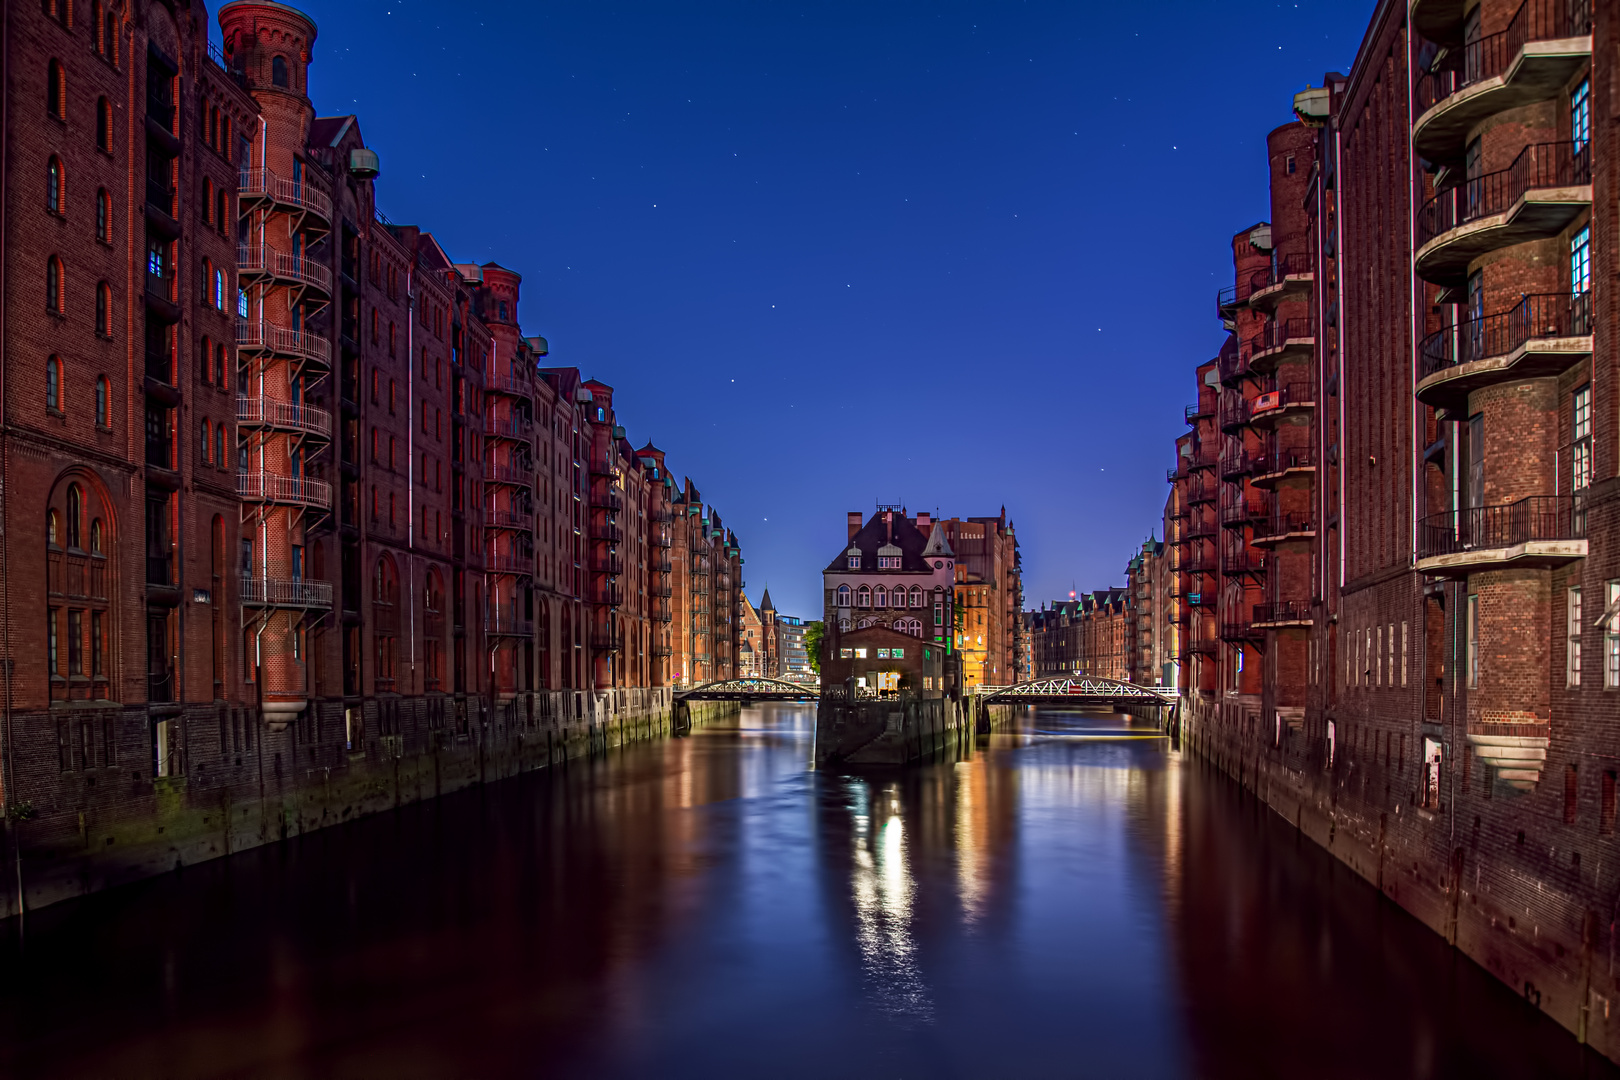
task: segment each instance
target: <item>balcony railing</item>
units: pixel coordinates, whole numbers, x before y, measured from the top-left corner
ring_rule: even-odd
[[[617,524],[609,522],[607,523],[595,523],[590,526],[591,539],[597,541],[605,541],[612,544],[622,543],[624,536],[623,529]]]
[[[1264,501],[1254,500],[1247,500],[1223,505],[1221,509],[1221,521],[1223,525],[1233,525],[1246,523],[1250,521],[1263,520],[1269,516],[1269,509]]]
[[[279,177],[266,168],[241,170],[239,178],[239,197],[247,201],[270,200],[277,204],[292,207],[316,215],[324,221],[331,222],[332,204],[329,196],[306,181],[294,181]]]
[[[1416,556],[1420,560],[1487,550],[1512,548],[1540,541],[1566,541],[1583,539],[1585,535],[1585,512],[1574,496],[1531,496],[1506,504],[1469,508],[1426,516],[1419,525]]]
[[[484,480],[488,483],[513,484],[527,486],[532,478],[532,470],[523,466],[507,464],[493,464],[485,463],[483,471]]]
[[[1266,542],[1277,542],[1292,536],[1314,533],[1314,524],[1312,515],[1307,512],[1276,513],[1267,521],[1256,524],[1254,530],[1254,542],[1258,544]]]
[[[331,608],[333,603],[333,586],[331,582],[296,579],[283,579],[243,575],[240,579],[241,603],[249,606],[308,608]]]
[[[1212,516],[1201,516],[1190,521],[1184,534],[1190,539],[1212,536],[1217,532],[1217,523]]]
[[[1525,0],[1506,28],[1450,51],[1427,73],[1420,78],[1414,88],[1417,112],[1425,112],[1446,98],[1477,83],[1506,74],[1511,63],[1528,42],[1561,39],[1589,34],[1592,26],[1592,0]]]
[[[613,631],[593,628],[590,634],[590,646],[593,651],[602,652],[620,652],[623,644]]]
[[[1213,402],[1207,403],[1199,402],[1185,407],[1184,412],[1185,421],[1189,424],[1194,424],[1197,420],[1210,417],[1214,412]]]
[[[1250,295],[1254,302],[1258,302],[1258,295],[1277,286],[1285,284],[1290,278],[1299,279],[1311,276],[1314,270],[1314,259],[1310,252],[1301,251],[1274,255],[1272,265],[1252,275],[1250,279]]]
[[[1248,422],[1248,412],[1247,403],[1237,391],[1228,391],[1222,398],[1219,411],[1219,425],[1224,432],[1242,428]]]
[[[1220,287],[1217,294],[1217,314],[1219,318],[1226,319],[1233,318],[1237,309],[1247,299],[1238,295],[1237,284]]]
[[[1264,552],[1251,550],[1247,548],[1239,549],[1229,548],[1223,552],[1222,571],[1225,576],[1236,576],[1248,574],[1264,574],[1267,568],[1267,558]]]
[[[528,397],[532,391],[532,387],[528,379],[515,373],[508,373],[489,376],[485,384],[486,391],[522,397]]]
[[[1591,182],[1592,155],[1589,142],[1576,147],[1569,141],[1526,145],[1507,169],[1482,175],[1441,191],[1424,204],[1419,214],[1417,240],[1420,248],[1445,233],[1481,219],[1505,213],[1531,190],[1585,185]]]
[[[623,560],[617,555],[594,554],[590,560],[590,569],[595,573],[614,575],[623,574]]]
[[[1294,448],[1262,450],[1251,455],[1251,465],[1253,473],[1257,478],[1278,476],[1287,472],[1315,467],[1314,449],[1308,446]]]
[[[589,498],[591,508],[615,511],[623,510],[623,499],[619,489],[610,487],[593,488]]]
[[[525,637],[532,636],[534,629],[533,620],[514,610],[498,610],[486,613],[485,622],[485,631],[488,635]]]
[[[237,418],[239,425],[252,428],[266,428],[298,431],[308,435],[329,439],[332,431],[332,421],[330,412],[310,406],[279,401],[261,396],[237,398]]]
[[[264,353],[299,358],[326,366],[330,365],[331,350],[329,341],[312,333],[295,331],[263,321],[238,321],[236,328],[236,343],[239,349],[252,353]]]
[[[247,501],[291,504],[329,510],[332,500],[331,486],[327,482],[309,478],[284,476],[263,472],[240,472],[237,479],[238,495]]]
[[[332,276],[329,268],[313,260],[276,251],[266,245],[239,246],[237,255],[239,272],[248,277],[269,277],[316,288],[327,294],[331,291]]]
[[[1258,604],[1253,609],[1253,624],[1274,624],[1308,622],[1312,619],[1309,602],[1301,600],[1289,600]]]
[[[485,435],[493,437],[520,440],[527,440],[532,436],[533,424],[528,418],[520,416],[512,416],[490,421],[485,429]]]
[[[1577,294],[1534,294],[1525,296],[1507,312],[1467,320],[1428,336],[1422,343],[1422,377],[1428,377],[1456,366],[1488,358],[1509,356],[1532,340],[1550,338],[1585,337],[1593,333],[1592,292]]]
[[[532,573],[534,566],[534,558],[532,554],[528,555],[510,552],[490,553],[486,552],[484,566],[487,573],[527,575]]]
[[[484,517],[486,527],[506,529],[533,530],[533,511],[502,509],[486,509]]]
[[[173,561],[171,556],[167,554],[149,554],[147,557],[146,584],[164,587],[173,587],[176,583],[173,572]]]
[[[1313,340],[1315,336],[1314,319],[1307,317],[1297,317],[1270,321],[1244,344],[1251,367],[1255,367],[1255,361],[1272,355],[1291,346],[1301,346]]]

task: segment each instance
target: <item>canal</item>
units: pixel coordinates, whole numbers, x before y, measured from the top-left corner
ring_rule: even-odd
[[[0,946],[0,1073],[10,1076],[672,1076],[1519,1077],[1620,1075],[1219,776],[1128,717],[1039,711],[961,759],[864,777],[813,771],[813,712],[801,707],[764,707],[682,739],[639,745],[40,911]]]

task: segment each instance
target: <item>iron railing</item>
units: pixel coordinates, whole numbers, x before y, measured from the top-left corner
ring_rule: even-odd
[[[1274,513],[1268,521],[1257,523],[1254,530],[1256,538],[1280,538],[1295,534],[1305,533],[1315,531],[1312,515],[1307,512]]]
[[[1527,42],[1559,39],[1589,34],[1592,26],[1592,0],[1525,0],[1505,29],[1452,50],[1417,81],[1414,91],[1418,113],[1425,112],[1446,98],[1477,83],[1503,74]]]
[[[1314,320],[1308,316],[1269,321],[1261,330],[1246,342],[1245,349],[1251,359],[1256,356],[1283,348],[1291,342],[1314,338],[1315,334]]]
[[[267,168],[240,170],[238,196],[250,200],[268,198],[279,204],[297,207],[302,210],[313,213],[327,221],[331,221],[332,205],[329,195],[306,182],[289,180],[277,176]]]
[[[1274,254],[1271,266],[1254,273],[1250,279],[1250,296],[1275,285],[1281,284],[1291,277],[1303,277],[1314,273],[1314,261],[1311,253],[1302,251],[1283,254]]]
[[[329,366],[331,353],[330,342],[314,333],[295,331],[263,321],[244,321],[236,324],[236,344],[240,350],[257,353],[269,353],[297,357]]]
[[[330,608],[333,603],[333,587],[332,582],[297,579],[283,579],[243,575],[240,579],[241,601],[244,605],[278,607],[315,607]]]
[[[1417,541],[1417,559],[1516,546],[1533,541],[1575,540],[1585,537],[1585,513],[1581,500],[1575,496],[1529,496],[1510,503],[1448,511],[1426,516],[1420,522]]]
[[[330,412],[310,406],[279,401],[261,396],[242,396],[237,398],[237,420],[240,425],[252,428],[269,428],[297,430],[309,435],[331,438],[332,420]]]
[[[1470,179],[1441,191],[1424,204],[1419,214],[1417,242],[1420,247],[1442,234],[1480,219],[1505,212],[1529,191],[1587,184],[1591,182],[1591,152],[1589,142],[1577,147],[1569,141],[1526,145],[1507,168]]]
[[[1593,332],[1593,308],[1591,291],[1578,294],[1527,294],[1508,311],[1493,315],[1467,319],[1426,337],[1421,344],[1423,378],[1455,366],[1486,358],[1507,356],[1533,339],[1590,336]]]
[[[265,472],[238,472],[238,495],[247,501],[296,504],[321,509],[329,509],[332,501],[332,486],[325,481],[303,477],[291,477]]]
[[[280,252],[263,244],[237,247],[238,268],[241,273],[252,276],[267,275],[278,279],[295,281],[317,288],[326,293],[331,291],[332,276],[329,268],[313,260]]]
[[[1301,621],[1308,621],[1312,618],[1309,601],[1301,600],[1287,600],[1254,605],[1253,622],[1259,624]]]
[[[1265,449],[1252,454],[1250,460],[1254,475],[1259,476],[1276,475],[1292,469],[1308,468],[1315,465],[1315,450],[1308,446],[1287,449]]]

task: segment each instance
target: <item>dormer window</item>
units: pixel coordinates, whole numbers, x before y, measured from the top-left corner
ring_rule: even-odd
[[[879,569],[900,569],[902,565],[902,556],[878,556],[878,565]]]
[[[857,552],[851,552],[847,558],[847,569],[857,570],[861,568],[861,555]]]

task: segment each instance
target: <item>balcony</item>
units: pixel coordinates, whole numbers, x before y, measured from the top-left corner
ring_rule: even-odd
[[[590,599],[593,604],[616,607],[624,604],[624,595],[622,590],[614,584],[593,590]]]
[[[611,522],[591,524],[590,528],[591,540],[600,542],[604,541],[611,544],[618,544],[624,541],[624,530],[618,525]]]
[[[1309,299],[1314,283],[1314,259],[1309,251],[1275,255],[1272,267],[1251,276],[1249,303],[1252,308],[1270,314],[1284,301]]]
[[[1229,548],[1223,553],[1222,566],[1222,576],[1233,577],[1252,575],[1265,575],[1267,568],[1267,556],[1264,552],[1252,550],[1245,546],[1242,550]]]
[[[1269,517],[1269,508],[1265,502],[1260,500],[1245,500],[1221,506],[1221,524],[1226,527],[1243,527],[1253,521],[1260,521]]]
[[[1211,589],[1188,591],[1183,600],[1189,608],[1202,609],[1214,609],[1217,594]]]
[[[1190,573],[1214,573],[1218,568],[1218,560],[1214,549],[1201,544],[1193,548],[1180,560],[1180,564],[1177,569]]]
[[[1586,556],[1588,545],[1585,535],[1585,513],[1575,496],[1530,496],[1511,503],[1444,512],[1424,517],[1419,524],[1415,568],[1421,573],[1459,577],[1469,573],[1512,567],[1555,567]]]
[[[1240,430],[1248,424],[1248,414],[1247,403],[1238,391],[1234,390],[1222,395],[1219,411],[1219,426],[1223,432],[1230,434]]]
[[[1247,297],[1240,298],[1236,284],[1219,288],[1217,295],[1217,316],[1224,321],[1235,320],[1236,312],[1245,305]]]
[[[623,497],[619,490],[610,486],[603,488],[594,487],[589,497],[591,508],[617,512],[623,509]]]
[[[1296,424],[1308,422],[1310,410],[1316,406],[1314,381],[1300,381],[1262,392],[1248,402],[1249,421],[1252,426],[1261,429],[1273,428],[1280,423],[1291,423]]]
[[[590,634],[590,648],[597,652],[619,652],[622,648],[622,643],[613,631],[600,628],[593,628]]]
[[[1264,328],[1245,343],[1250,371],[1256,373],[1264,373],[1274,370],[1280,364],[1289,360],[1309,358],[1314,350],[1315,340],[1314,320],[1310,318],[1290,318],[1268,322]]]
[[[331,582],[296,579],[284,579],[243,575],[240,579],[241,603],[247,607],[288,608],[299,609],[330,609],[333,604],[333,586]]]
[[[1480,721],[1468,723],[1467,737],[1476,757],[1494,770],[1495,779],[1518,790],[1528,792],[1534,790],[1544,769],[1550,746],[1551,724],[1546,722],[1504,722]]]
[[[1269,449],[1253,455],[1251,461],[1253,471],[1252,482],[1255,487],[1270,489],[1286,481],[1311,478],[1315,471],[1314,449],[1303,446],[1283,449]]]
[[[1217,357],[1218,378],[1224,386],[1231,387],[1250,377],[1251,372],[1247,348],[1239,347],[1225,350]]]
[[[1508,246],[1556,237],[1592,204],[1590,143],[1577,148],[1567,141],[1527,145],[1508,168],[1479,176],[1439,192],[1422,207],[1418,219],[1416,267],[1418,275],[1439,285],[1462,286],[1473,259]]]
[[[304,361],[306,367],[313,366],[329,372],[331,351],[329,340],[312,333],[292,330],[263,321],[239,321],[236,326],[236,342],[239,352],[251,355],[276,356]]]
[[[529,397],[532,392],[532,386],[529,380],[525,377],[516,373],[509,373],[502,375],[493,375],[488,378],[485,384],[485,390],[490,393],[495,393],[523,398]]]
[[[1206,403],[1201,402],[1186,406],[1184,410],[1184,417],[1187,424],[1191,425],[1202,419],[1206,419],[1214,415],[1214,402]]]
[[[1421,346],[1421,375],[1415,393],[1425,405],[1462,410],[1470,393],[1485,386],[1522,379],[1557,375],[1576,362],[1588,359],[1593,351],[1592,292],[1577,295],[1561,294],[1526,295],[1508,312],[1465,321],[1425,338]]]
[[[498,529],[526,531],[533,531],[533,511],[505,509],[485,509],[484,522],[486,527]]]
[[[292,214],[299,219],[293,229],[313,233],[324,233],[329,231],[332,215],[332,202],[327,194],[306,181],[283,179],[266,168],[240,170],[238,196],[244,207],[267,204],[275,210]]]
[[[1215,536],[1217,529],[1217,524],[1213,515],[1207,516],[1202,515],[1190,521],[1184,535],[1189,539],[1194,539]]]
[[[1414,106],[1418,114],[1413,126],[1412,142],[1415,153],[1431,161],[1454,162],[1463,158],[1469,134],[1480,122],[1503,111],[1556,97],[1592,54],[1592,0],[1525,0],[1506,29],[1445,51],[1414,86]],[[1441,17],[1442,2],[1421,4]]]
[[[1220,483],[1212,473],[1202,472],[1193,475],[1188,478],[1185,495],[1187,503],[1191,505],[1215,501],[1218,495]]]
[[[279,401],[261,396],[245,397],[237,398],[237,421],[239,426],[250,429],[285,431],[330,441],[332,430],[332,420],[330,412],[310,406]]]
[[[490,421],[486,426],[484,432],[487,437],[522,441],[526,441],[531,437],[533,430],[532,421],[520,415],[514,415]]]
[[[485,571],[492,574],[531,575],[534,567],[534,555],[510,552],[490,553],[486,552],[484,562]]]
[[[590,560],[590,568],[593,573],[609,575],[619,575],[623,573],[623,560],[616,554],[593,554]]]
[[[1309,626],[1313,621],[1308,601],[1293,600],[1254,605],[1252,626],[1258,629],[1271,629]]]
[[[483,479],[488,484],[512,485],[528,487],[532,478],[532,469],[519,464],[493,464],[485,463],[483,470]]]
[[[329,511],[332,501],[331,485],[323,481],[300,477],[290,477],[264,472],[239,472],[237,479],[238,494],[244,501],[298,506]]]
[[[1223,480],[1233,480],[1247,475],[1251,469],[1251,457],[1240,448],[1224,451],[1220,458],[1220,475]]]
[[[242,279],[291,288],[294,293],[293,304],[310,299],[312,295],[323,305],[331,298],[332,275],[329,268],[313,260],[276,251],[266,245],[238,247],[238,270]]]
[[[486,613],[484,627],[486,635],[500,637],[532,637],[534,630],[533,618],[526,617],[514,610],[496,610]]]
[[[1229,616],[1222,620],[1220,628],[1220,637],[1222,641],[1231,642],[1241,642],[1258,640],[1263,637],[1262,630],[1254,625],[1253,621],[1242,616]]]
[[[1272,546],[1305,541],[1316,536],[1312,514],[1300,512],[1273,514],[1269,520],[1255,523],[1252,544],[1257,547]]]

